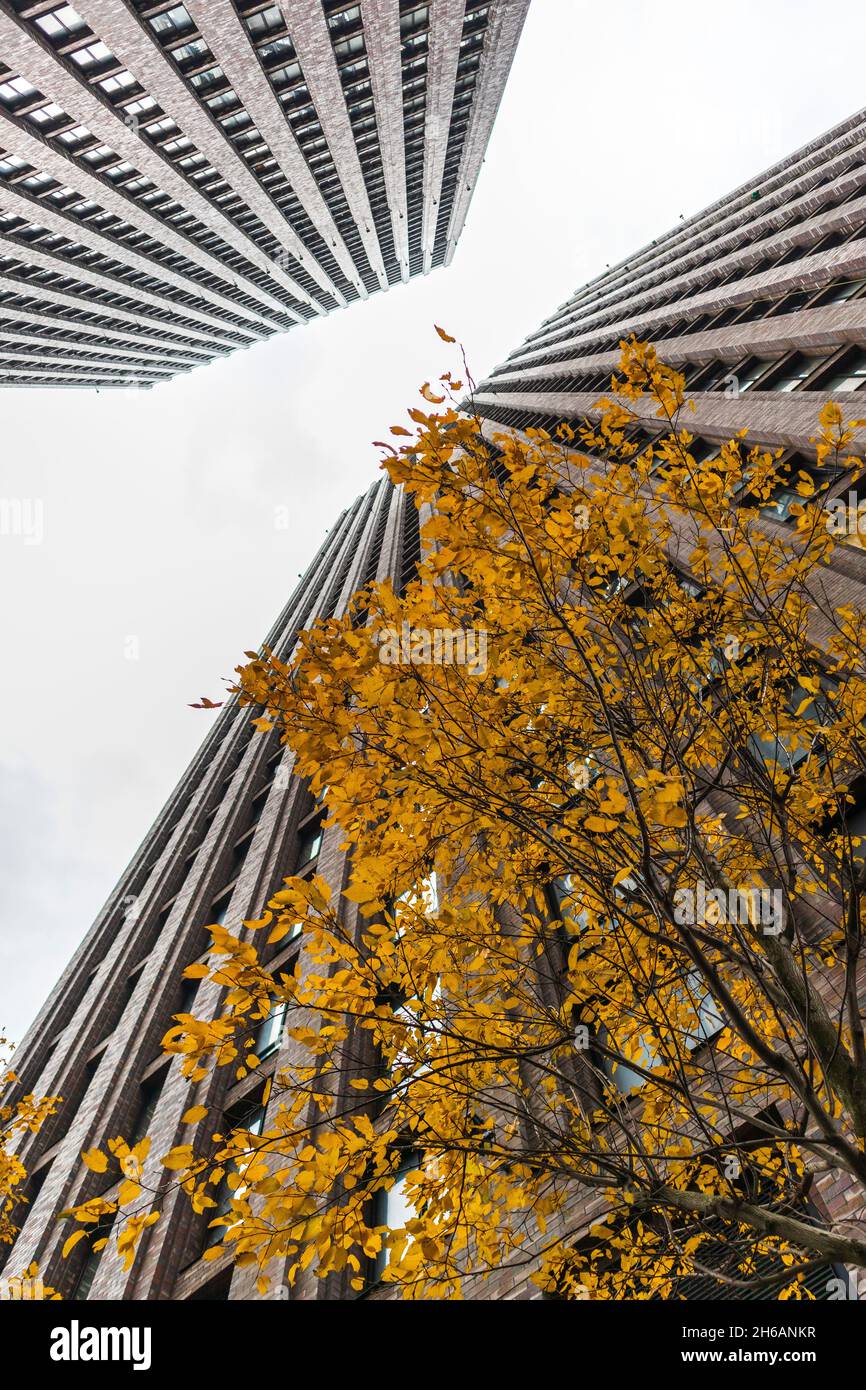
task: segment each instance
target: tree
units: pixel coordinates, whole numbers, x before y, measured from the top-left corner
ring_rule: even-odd
[[[22,1191],[27,1178],[26,1168],[14,1149],[17,1140],[25,1133],[36,1134],[47,1118],[55,1112],[60,1101],[60,1097],[41,1097],[27,1094],[13,1103],[0,1104],[0,1245],[12,1246],[19,1229],[20,1210],[28,1202]],[[38,1286],[40,1297],[57,1298],[55,1291],[38,1284],[38,1267],[32,1264],[28,1269],[4,1280],[13,1288],[13,1295],[20,1295],[24,1285]],[[9,1064],[12,1049],[6,1037],[0,1036],[0,1075],[4,1092],[17,1085],[19,1079]],[[24,1295],[30,1297],[30,1287]]]
[[[276,1004],[285,1007],[293,1061],[276,1075],[266,1129],[195,1138],[166,1157],[200,1212],[217,1210],[216,1187],[229,1180],[229,1204],[214,1217],[239,1262],[258,1266],[264,1288],[273,1260],[287,1258],[290,1282],[306,1267],[360,1289],[374,1273],[412,1297],[459,1296],[467,1275],[526,1265],[545,1289],[565,1297],[679,1297],[698,1274],[734,1291],[804,1298],[804,1275],[831,1260],[866,1267],[866,1239],[809,1204],[817,1183],[833,1173],[862,1193],[866,1177],[866,1059],[860,1002],[865,843],[856,830],[866,777],[864,615],[838,601],[827,563],[840,540],[825,508],[827,489],[856,474],[855,430],[834,404],[821,411],[814,466],[793,475],[783,456],[733,440],[699,463],[689,432],[684,380],[644,344],[629,341],[596,425],[489,438],[450,374],[425,399],[384,464],[422,509],[424,557],[404,595],[376,584],[357,595],[348,612],[304,632],[290,664],[264,649],[239,670],[237,692],[264,731],[275,725],[351,850],[352,882],[338,897],[321,878],[288,880],[261,921],[210,929],[225,1006],[215,1021],[181,1017],[165,1041],[195,1083],[213,1067],[256,1068],[252,1036]],[[272,974],[266,952],[303,922],[305,969]],[[788,528],[764,523],[783,492]]]

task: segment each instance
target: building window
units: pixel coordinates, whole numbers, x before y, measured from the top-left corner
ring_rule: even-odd
[[[189,14],[183,4],[149,19],[150,26],[158,33],[180,32],[188,28],[192,28],[193,24]]]
[[[783,362],[775,372],[771,372],[761,383],[761,389],[785,392],[793,391],[801,387],[803,383],[818,367],[823,359],[823,355],[811,355],[803,353],[797,353]]]
[[[88,1234],[91,1245],[80,1268],[71,1296],[76,1302],[88,1299],[97,1274],[105,1247],[101,1245],[99,1250],[93,1250],[93,1245],[110,1239],[116,1213],[110,1213],[103,1218]]]
[[[209,925],[224,925],[226,919],[231,898],[231,890],[214,899],[211,908],[211,917]]]
[[[222,1130],[227,1134],[239,1129],[252,1137],[262,1135],[265,1123],[266,1107],[260,1103],[245,1103],[225,1113]],[[232,1199],[243,1196],[245,1189],[243,1184],[229,1187],[229,1177],[237,1173],[233,1164],[222,1179],[214,1195],[217,1208],[208,1208],[209,1222],[230,1215]],[[205,1248],[210,1248],[222,1242],[229,1227],[221,1225],[214,1227],[208,1225],[206,1232]]]
[[[299,872],[317,858],[321,847],[323,831],[321,821],[317,819],[300,829],[298,833],[297,858],[296,872]]]
[[[640,1072],[635,1070],[626,1062],[603,1054],[601,1061],[601,1066],[604,1073],[622,1095],[628,1095],[643,1086],[648,1078]],[[639,1066],[651,1071],[660,1060],[652,1045],[652,1037],[648,1034],[642,1034],[637,1040],[637,1049],[632,1060]],[[606,1028],[602,1025],[597,1031],[598,1041],[601,1047],[612,1052],[620,1052],[619,1047]]]
[[[827,373],[819,378],[815,384],[815,389],[831,393],[860,390],[866,380],[866,349],[856,348],[848,352],[832,366]]]
[[[397,1170],[393,1184],[387,1190],[383,1188],[376,1194],[373,1224],[378,1227],[387,1227],[390,1231],[404,1229],[407,1222],[415,1218],[416,1212],[407,1197],[406,1182],[408,1175],[419,1168],[419,1155],[414,1151],[405,1155]],[[388,1250],[384,1248],[376,1254],[371,1282],[376,1283],[380,1281],[388,1264]]]
[[[272,998],[270,1004],[270,1010],[268,1015],[260,1025],[256,1033],[253,1050],[256,1057],[261,1061],[271,1055],[279,1049],[282,1038],[287,1009],[286,1002]]]
[[[134,1147],[148,1134],[168,1073],[168,1069],[164,1068],[155,1076],[151,1077],[141,1085],[138,1111],[131,1129],[129,1141],[130,1147]]]

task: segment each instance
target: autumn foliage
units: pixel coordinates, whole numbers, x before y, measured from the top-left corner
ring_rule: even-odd
[[[792,477],[780,457],[736,439],[697,461],[682,377],[632,341],[595,425],[511,436],[485,427],[448,374],[411,415],[383,464],[421,508],[424,557],[405,593],[373,584],[344,613],[303,633],[290,663],[265,650],[240,669],[237,692],[264,731],[275,725],[351,854],[351,880],[341,892],[321,877],[289,879],[259,921],[213,928],[209,974],[226,988],[217,1018],[181,1018],[166,1039],[195,1088],[215,1068],[254,1071],[253,1034],[274,1007],[285,1006],[287,1037],[262,1133],[221,1132],[216,1118],[191,1110],[192,1138],[163,1159],[205,1219],[216,1220],[238,1261],[294,1285],[306,1269],[359,1294],[378,1278],[410,1297],[482,1296],[490,1272],[513,1266],[561,1297],[678,1297],[699,1274],[741,1293],[805,1297],[804,1274],[831,1261],[866,1266],[866,1240],[824,1215],[812,1198],[828,1173],[866,1185],[866,1062],[860,1000],[866,849],[854,819],[866,774],[866,617],[835,597],[827,564],[840,541],[827,526],[822,491],[851,470],[855,428],[830,404],[816,423],[816,465]],[[484,661],[435,660],[457,633],[484,633]],[[302,922],[301,966],[272,974],[267,957]],[[382,659],[382,633],[428,634],[408,659]],[[129,1188],[128,1258],[149,1214]],[[781,489],[795,492],[785,527],[766,520]],[[395,1225],[383,1195],[398,1184],[404,1206]],[[228,1173],[231,1202],[214,1215]]]
[[[27,1170],[17,1151],[25,1135],[38,1133],[48,1117],[56,1111],[60,1102],[60,1097],[37,1097],[29,1092],[13,1102],[0,1104],[0,1246],[12,1246],[27,1210],[26,1184]],[[12,1047],[5,1037],[0,1036],[0,1087],[6,1096],[18,1085],[19,1078],[10,1064]],[[12,1281],[37,1280],[38,1268],[34,1263],[26,1271],[12,1271]],[[40,1285],[42,1298],[57,1298],[55,1290]]]

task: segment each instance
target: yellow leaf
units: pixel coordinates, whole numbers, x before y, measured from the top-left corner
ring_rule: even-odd
[[[62,1249],[62,1258],[66,1258],[74,1247],[87,1233],[83,1229],[73,1233],[65,1242]]]
[[[289,917],[280,919],[272,929],[267,938],[268,944],[274,944],[280,941],[297,927],[298,923],[298,919]]]
[[[441,340],[447,343],[453,343],[457,340],[445,332],[442,328],[437,325],[434,325],[435,329]]]
[[[182,1123],[186,1125],[189,1124],[195,1124],[206,1117],[209,1112],[207,1107],[198,1105],[189,1108],[182,1117]]]
[[[193,1161],[193,1151],[190,1145],[175,1146],[160,1162],[171,1171],[177,1171],[189,1167]]]
[[[378,898],[378,890],[369,884],[353,882],[349,888],[343,890],[343,897],[349,901],[354,903],[363,904],[374,901]]]
[[[82,1151],[81,1156],[87,1168],[96,1173],[102,1173],[106,1172],[108,1165],[108,1158],[100,1149],[94,1149],[89,1151]]]

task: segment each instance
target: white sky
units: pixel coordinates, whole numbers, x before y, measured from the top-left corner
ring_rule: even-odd
[[[0,536],[0,1024],[20,1038],[215,717],[187,707],[203,693],[217,699],[243,650],[258,644],[336,516],[374,477],[379,455],[370,445],[416,401],[416,387],[457,364],[432,331],[436,321],[463,340],[476,378],[500,361],[579,285],[865,104],[861,78],[866,22],[863,0],[836,0],[828,8],[803,0],[731,0],[723,7],[668,0],[592,5],[570,0],[534,0],[453,266],[139,395],[77,391],[5,391],[0,398],[0,498],[41,500],[45,541],[27,547],[18,536]],[[274,508],[289,507],[289,530],[274,529]],[[124,655],[128,637],[138,639],[139,659]]]

